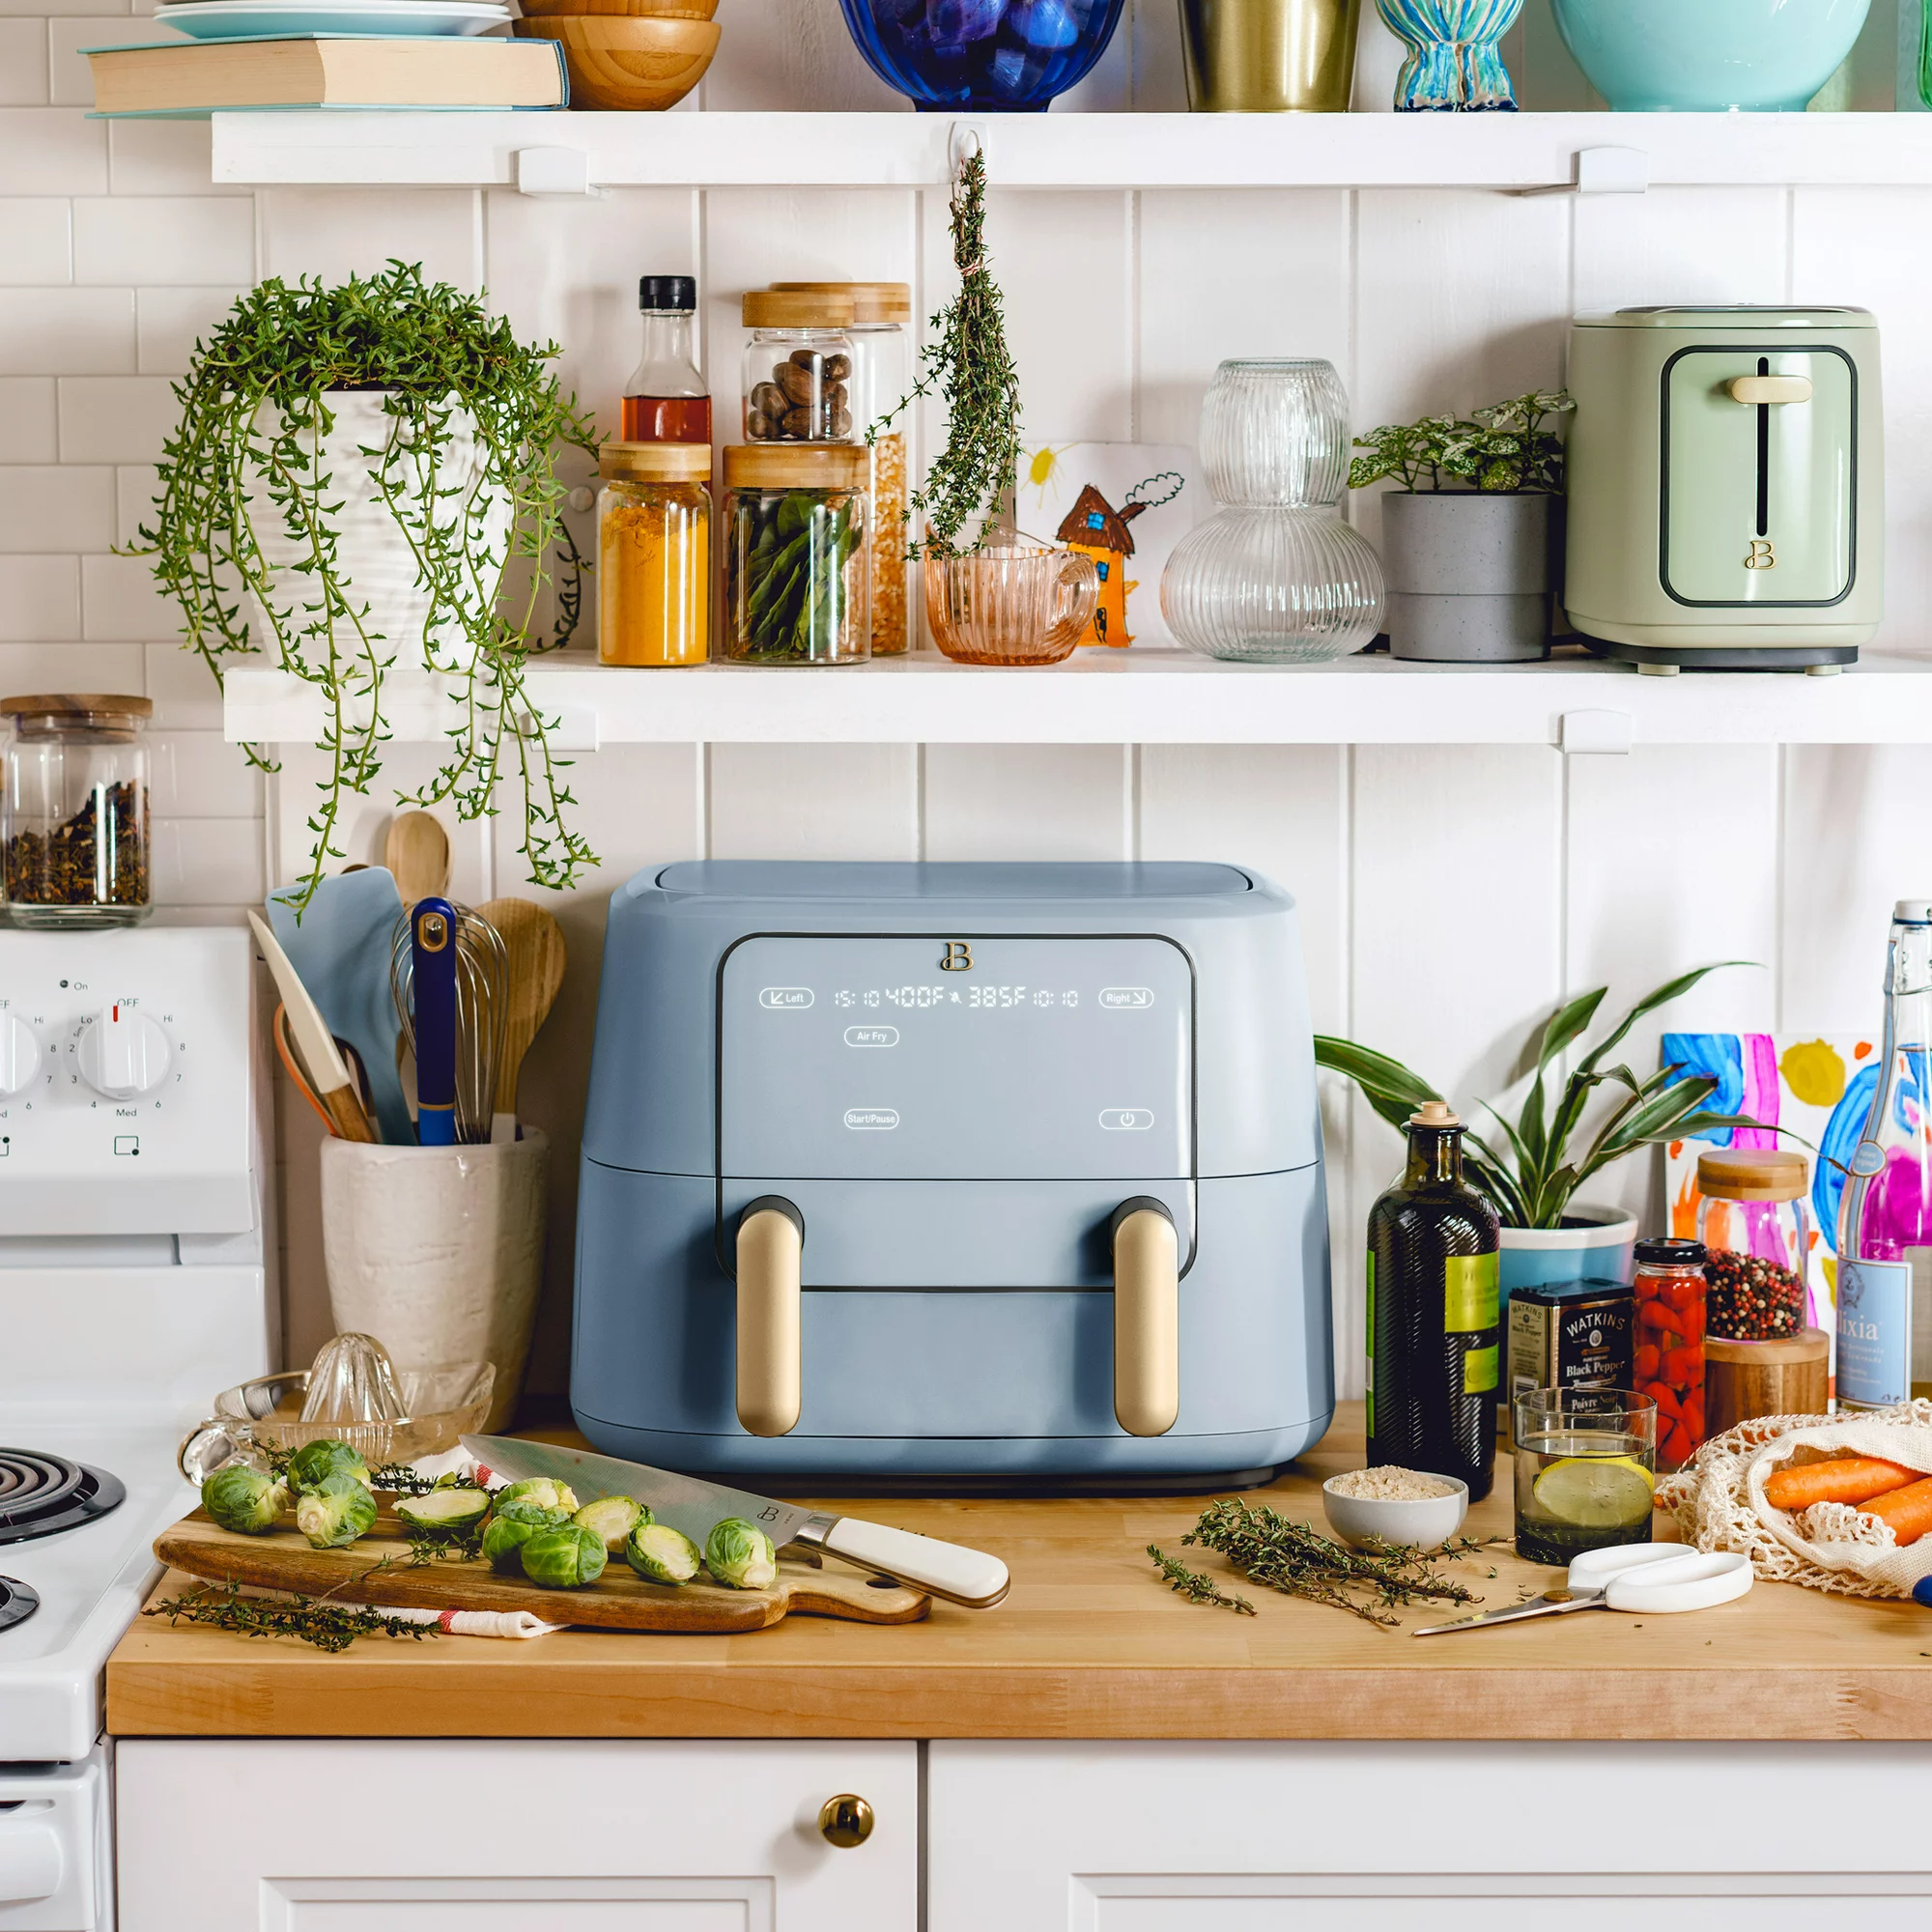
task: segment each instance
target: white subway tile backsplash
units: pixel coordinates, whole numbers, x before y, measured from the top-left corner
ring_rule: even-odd
[[[157,906],[218,909],[260,904],[266,892],[262,824],[255,818],[205,819],[169,818],[156,815],[152,825],[153,893]]]
[[[183,39],[172,30],[157,26],[152,18],[135,17],[124,12],[112,15],[53,17],[47,23],[50,55],[51,98],[55,104],[91,108],[95,99],[90,66],[80,48],[121,45]]]
[[[0,641],[41,643],[80,638],[79,560],[75,557],[57,555],[0,555]]]
[[[204,660],[179,643],[148,643],[139,647],[143,666],[143,689],[155,705],[153,724],[156,730],[220,732],[223,720],[219,687]]]
[[[71,205],[66,199],[33,198],[0,201],[0,284],[29,287],[63,284],[72,280]]]
[[[260,819],[263,808],[262,775],[248,763],[240,746],[228,745],[217,730],[155,729],[149,733],[154,812],[160,817],[185,820],[230,819]]]
[[[199,286],[244,283],[252,279],[254,261],[254,204],[251,196],[226,196],[82,199],[73,204],[74,279],[83,284]]]
[[[115,194],[205,194],[214,191],[212,180],[212,123],[208,120],[117,119],[108,125],[110,187]]]
[[[107,187],[105,122],[90,121],[80,109],[65,107],[0,107],[0,179],[9,193],[29,195],[103,193]]]
[[[114,10],[102,0],[0,0],[0,15],[99,15]]]
[[[49,98],[49,82],[46,22],[39,18],[0,18],[0,105],[45,105]]]
[[[64,461],[145,464],[158,461],[164,440],[179,420],[180,407],[165,377],[64,378],[59,386],[61,454]]]
[[[0,376],[0,462],[51,463],[58,459],[57,385],[50,376]]]
[[[129,289],[40,289],[0,291],[0,374],[66,376],[131,372],[134,367],[135,342],[133,293]]]
[[[142,373],[175,376],[185,374],[198,342],[209,341],[216,326],[227,316],[242,291],[236,287],[140,288],[136,293],[137,333],[137,365]]]
[[[294,279],[302,272],[321,276],[327,283],[381,271],[391,258],[421,265],[425,277],[473,293],[481,282],[477,192],[466,189],[416,188],[403,194],[387,188],[266,188],[257,193],[261,233],[260,274]]]
[[[161,593],[154,578],[151,558],[109,554],[81,557],[82,633],[87,639],[142,641],[164,639],[179,633],[182,620],[177,607]]]
[[[114,479],[112,470],[99,467],[0,467],[0,552],[14,554],[76,552],[105,546],[114,540]]]
[[[155,466],[136,465],[120,468],[114,473],[114,545],[122,549],[137,541],[139,527],[144,523],[152,524],[157,515],[158,470]]]
[[[0,695],[21,695],[64,690],[143,694],[143,664],[139,646],[63,641],[33,643],[0,643]]]

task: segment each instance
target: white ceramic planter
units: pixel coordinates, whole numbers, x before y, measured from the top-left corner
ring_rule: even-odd
[[[526,1126],[520,1142],[440,1149],[324,1141],[321,1184],[325,1261],[335,1330],[369,1334],[384,1344],[399,1370],[422,1369],[468,1360],[488,1360],[497,1366],[497,1381],[487,1429],[500,1428],[514,1411],[526,1369],[542,1270],[549,1151],[548,1135]]]

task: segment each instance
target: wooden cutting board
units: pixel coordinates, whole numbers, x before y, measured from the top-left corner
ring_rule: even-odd
[[[407,1537],[384,1499],[377,1524],[369,1534],[344,1549],[315,1550],[291,1527],[253,1537],[223,1530],[198,1510],[157,1538],[154,1550],[159,1561],[197,1577],[382,1606],[530,1612],[548,1622],[639,1632],[728,1633],[764,1629],[794,1613],[877,1624],[902,1624],[923,1619],[931,1606],[927,1595],[895,1584],[880,1587],[857,1571],[781,1560],[777,1584],[763,1591],[740,1591],[706,1582],[676,1586],[649,1583],[613,1557],[596,1584],[570,1590],[541,1589],[520,1575],[500,1575],[480,1559],[412,1564]]]

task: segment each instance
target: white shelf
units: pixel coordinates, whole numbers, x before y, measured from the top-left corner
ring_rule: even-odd
[[[1515,190],[1568,187],[1577,181],[1578,153],[1602,147],[1642,150],[1651,185],[1932,185],[1932,116],[1906,114],[1595,114],[1277,116],[1072,113],[979,117],[906,113],[219,113],[213,116],[213,179],[217,184],[513,185],[519,152],[536,148],[577,150],[592,185],[934,185],[950,180],[952,131],[964,121],[981,134],[994,183],[1005,187],[1094,188],[1263,185],[1472,186]]]
[[[1626,744],[1909,744],[1932,742],[1932,662],[1872,656],[1839,676],[1740,672],[1654,677],[1586,659],[1507,668],[1423,667],[1374,657],[1306,668],[1236,666],[1140,648],[1081,652],[1060,667],[1019,669],[973,668],[924,655],[851,668],[785,670],[722,666],[654,671],[609,668],[568,655],[530,668],[531,701],[560,722],[556,743],[577,752],[628,743],[740,742],[810,743],[1526,744],[1612,751]],[[228,672],[224,733],[232,741],[308,742],[319,736],[323,712],[311,690],[287,672],[238,668]],[[397,742],[436,742],[450,724],[432,679],[392,674],[385,688]]]

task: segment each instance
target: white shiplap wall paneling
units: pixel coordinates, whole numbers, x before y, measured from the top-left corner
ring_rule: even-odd
[[[1571,307],[1579,312],[1646,304],[1692,301],[1781,302],[1788,298],[1788,191],[1773,187],[1659,188],[1641,195],[1578,196],[1574,199],[1575,267]]]
[[[720,859],[825,860],[911,860],[918,856],[919,754],[913,746],[830,744],[784,746],[719,744],[709,748],[708,856]]]
[[[1134,755],[1130,748],[1112,746],[928,745],[923,753],[923,858],[934,861],[1123,861],[1133,857]]]

